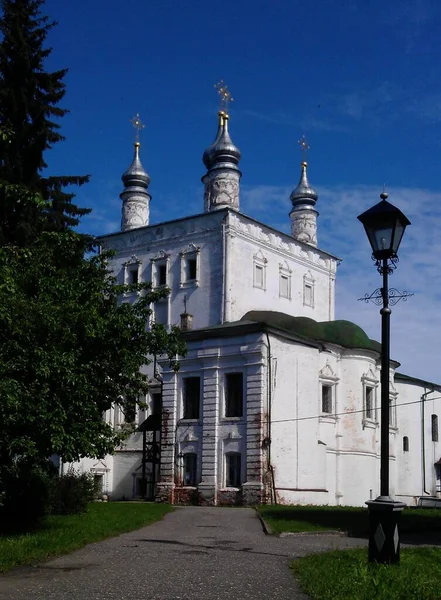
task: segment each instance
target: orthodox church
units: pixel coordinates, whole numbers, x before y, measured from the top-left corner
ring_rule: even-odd
[[[139,141],[135,143],[133,161],[123,176],[121,231],[100,237],[102,248],[115,250],[110,266],[119,283],[151,281],[154,288],[168,287],[171,294],[152,306],[152,320],[165,326],[180,325],[189,351],[176,373],[158,356],[149,375],[151,384],[145,408],[140,408],[133,418],[137,430],[115,454],[102,460],[84,458],[79,467],[93,473],[112,500],[139,498],[175,503],[238,504],[247,505],[266,502],[325,505],[361,505],[380,494],[380,345],[352,322],[335,320],[335,284],[339,258],[319,248],[317,235],[318,195],[309,182],[306,161],[301,162],[299,183],[290,195],[291,234],[285,234],[240,212],[240,151],[229,136],[228,91],[225,85],[218,86],[222,102],[215,141],[203,152],[203,213],[154,224],[149,224],[150,178],[141,162]],[[399,363],[390,361],[390,471],[391,495],[412,506],[421,498],[441,495],[438,415],[441,386],[397,373]],[[105,414],[108,421],[118,428],[126,421],[122,410],[116,406]],[[137,292],[126,295],[124,301],[135,302]],[[136,116],[135,127],[143,126]]]

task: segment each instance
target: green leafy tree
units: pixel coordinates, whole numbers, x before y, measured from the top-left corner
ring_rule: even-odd
[[[74,461],[83,456],[101,457],[115,449],[130,431],[114,429],[105,419],[106,411],[115,403],[128,410],[148,391],[148,380],[142,369],[157,355],[167,355],[174,368],[178,368],[177,357],[186,353],[177,327],[167,332],[161,325],[147,326],[151,318],[151,304],[168,294],[168,290],[153,291],[148,283],[131,286],[118,286],[108,269],[109,253],[96,254],[92,237],[76,233],[73,229],[88,211],[73,204],[73,195],[65,191],[66,186],[85,183],[88,177],[46,176],[45,152],[62,139],[57,120],[67,112],[57,106],[66,91],[63,81],[66,71],[45,72],[43,63],[52,50],[43,46],[52,24],[40,12],[43,0],[0,0],[0,521],[7,513],[15,518],[26,514],[32,522],[45,511],[44,502],[36,503],[31,490],[38,490],[38,498],[42,500],[47,461],[55,453],[67,461]],[[123,302],[125,292],[136,291],[140,293],[135,303]]]
[[[59,231],[77,225],[80,217],[88,213],[88,209],[80,208],[73,203],[74,194],[65,190],[67,186],[85,184],[88,180],[88,176],[47,176],[44,153],[64,138],[60,132],[60,124],[56,121],[68,112],[59,105],[66,92],[64,81],[67,69],[50,72],[45,71],[44,64],[52,49],[44,46],[49,31],[55,24],[39,13],[44,0],[0,0],[0,126],[5,133],[0,139],[0,188],[0,244],[9,243],[24,245],[35,237],[42,228]],[[4,184],[25,186],[29,192],[38,194],[45,204],[45,220],[40,218],[41,206],[36,206],[35,202],[23,197],[18,202],[16,194]]]
[[[177,327],[169,333],[160,325],[146,326],[151,317],[150,305],[167,294],[167,290],[153,291],[148,283],[131,286],[117,286],[107,267],[108,254],[94,255],[84,260],[87,242],[84,237],[72,231],[43,233],[34,244],[25,248],[6,246],[0,249],[0,432],[0,494],[6,482],[21,472],[44,466],[51,455],[58,454],[66,461],[74,461],[83,456],[101,457],[115,449],[129,432],[125,430],[115,430],[103,417],[113,403],[131,406],[147,393],[149,379],[140,369],[152,361],[152,352],[168,356],[173,367],[178,368],[177,357],[186,353]],[[140,291],[139,299],[133,304],[121,301],[122,292]]]

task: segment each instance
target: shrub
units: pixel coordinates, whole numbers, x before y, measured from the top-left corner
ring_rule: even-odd
[[[66,473],[55,479],[53,487],[52,510],[53,514],[76,514],[86,512],[88,503],[94,500],[99,493],[92,473],[80,473],[71,467]]]
[[[19,532],[33,529],[51,510],[51,499],[52,477],[49,471],[42,468],[30,467],[26,465],[17,465],[13,471],[2,472],[1,485],[2,490],[0,506],[0,532]]]

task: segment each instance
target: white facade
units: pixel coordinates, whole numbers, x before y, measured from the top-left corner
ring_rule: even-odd
[[[335,283],[338,258],[317,248],[317,193],[309,186],[304,162],[300,182],[291,195],[292,235],[284,234],[239,212],[240,153],[229,138],[226,113],[220,112],[217,138],[204,154],[205,213],[148,226],[149,178],[139,161],[139,146],[135,148],[135,159],[123,177],[123,231],[101,238],[103,248],[116,250],[110,265],[119,283],[152,282],[154,288],[168,286],[170,295],[152,306],[154,320],[168,327],[180,324],[183,313],[193,316],[192,330],[183,334],[189,348],[177,374],[159,359],[161,375],[150,373],[152,384],[146,411],[137,411],[135,425],[147,428],[132,435],[116,453],[101,460],[83,459],[78,467],[101,478],[103,492],[118,500],[144,496],[161,501],[221,504],[268,502],[339,505],[361,505],[379,495],[380,443],[380,349],[355,324],[335,321]],[[395,498],[414,505],[419,497],[440,495],[441,446],[438,440],[438,418],[441,414],[441,387],[395,373],[398,364],[391,361],[390,489]],[[144,220],[134,222],[129,208],[142,194]],[[106,419],[116,427],[124,426],[122,411],[116,407],[107,412]],[[220,183],[226,174],[235,185],[231,189]],[[135,302],[139,294],[130,292],[122,301]],[[151,432],[153,422],[161,424],[158,433]]]

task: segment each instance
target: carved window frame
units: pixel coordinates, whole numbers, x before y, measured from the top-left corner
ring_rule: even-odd
[[[170,287],[170,254],[165,252],[166,251],[160,250],[155,256],[151,258],[151,279],[153,288],[160,289]],[[160,283],[159,279],[160,267],[165,265],[165,283]]]
[[[310,271],[309,271],[303,275],[303,305],[313,308],[315,307],[315,280]]]
[[[266,291],[266,271],[268,260],[263,254],[260,249],[253,257],[253,287],[257,289],[261,289]],[[262,278],[261,285],[258,280],[257,273],[261,273]]]
[[[201,251],[200,247],[192,243],[188,247],[180,252],[180,288],[190,287],[192,286],[199,287],[200,283],[200,259]],[[189,266],[189,261],[195,260],[195,278],[190,279],[187,277]]]
[[[336,418],[337,386],[339,381],[339,377],[334,372],[328,361],[327,361],[324,367],[319,371],[319,415],[320,413],[319,422],[326,422],[335,423],[337,416]],[[331,398],[331,412],[323,412],[323,388],[325,387],[330,388]]]
[[[379,380],[370,368],[367,373],[363,374],[361,379],[362,383],[363,401],[363,427],[374,428],[378,427],[378,401],[377,403]],[[369,407],[368,404],[368,399],[369,401]]]
[[[141,274],[142,262],[136,255],[132,255],[130,259],[123,264],[123,281],[125,285],[128,285],[141,282]],[[129,281],[132,273],[136,275],[136,282]]]
[[[289,267],[288,263],[286,261],[283,263],[279,263],[279,297],[291,300],[292,296],[291,290],[292,290],[291,283],[292,285],[292,271]],[[282,293],[282,280],[286,280],[287,289],[286,291],[286,295]]]
[[[397,418],[397,405],[398,393],[395,388],[391,380],[390,384],[389,403],[389,428],[392,433],[396,433],[398,429]]]

